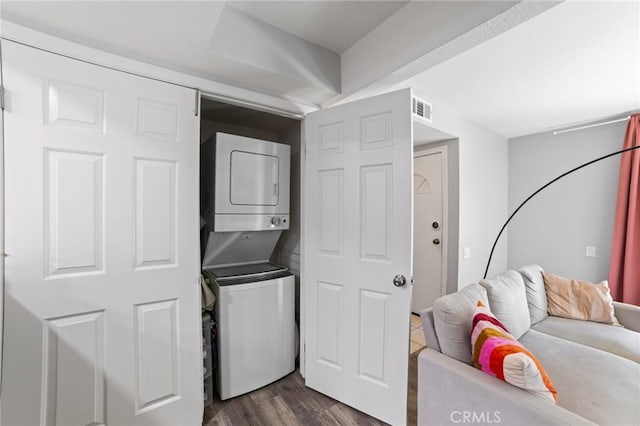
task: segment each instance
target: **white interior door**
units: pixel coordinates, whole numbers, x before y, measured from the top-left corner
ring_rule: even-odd
[[[406,423],[408,356],[412,261],[412,148],[411,91],[407,89],[311,113],[305,119],[306,158],[304,175],[303,282],[305,294],[305,373],[308,386],[391,424]],[[405,275],[406,285],[398,287],[393,283],[395,275]]]
[[[411,307],[413,312],[418,314],[423,310],[433,305],[434,300],[443,295],[443,168],[443,152],[436,152],[428,153],[422,152],[416,154],[414,163],[414,283]]]
[[[73,60],[11,42],[2,42],[3,79],[10,98],[5,113],[6,277],[2,409],[2,425],[200,425],[203,405],[201,335],[198,277],[198,121],[194,114],[194,91]]]

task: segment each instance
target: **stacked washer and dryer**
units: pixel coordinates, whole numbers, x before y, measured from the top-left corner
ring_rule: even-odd
[[[210,155],[202,156],[203,168],[209,176],[203,187],[210,201],[203,214],[209,231],[203,258],[203,273],[212,279],[212,285],[216,298],[215,313],[218,325],[217,336],[218,364],[216,379],[218,395],[223,400],[243,394],[273,382],[295,370],[295,321],[294,317],[295,291],[294,276],[285,268],[269,261],[283,230],[289,229],[290,146],[282,144],[219,132],[208,140]]]

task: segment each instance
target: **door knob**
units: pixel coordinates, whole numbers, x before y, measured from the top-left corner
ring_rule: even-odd
[[[406,285],[406,277],[403,275],[399,274],[394,277],[393,282],[394,286],[398,287],[402,287]]]
[[[435,245],[439,245],[440,244],[440,240],[437,238],[433,240],[433,244]]]

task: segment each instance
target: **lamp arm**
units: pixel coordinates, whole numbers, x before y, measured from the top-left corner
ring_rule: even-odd
[[[543,185],[529,196],[517,207],[504,224],[498,234],[493,244],[487,263],[483,279],[486,279],[492,258],[496,246],[502,234],[512,219],[525,204],[543,190],[557,181],[585,167],[610,157],[634,150],[640,149],[640,145],[638,145],[608,154],[587,162],[572,169],[560,175]]]

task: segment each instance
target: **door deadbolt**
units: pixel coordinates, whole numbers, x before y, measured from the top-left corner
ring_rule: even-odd
[[[435,245],[439,245],[440,244],[440,240],[437,238],[433,240],[433,244]]]
[[[399,274],[394,277],[393,282],[394,286],[398,287],[402,287],[406,285],[406,277],[403,275]]]
[[[434,221],[432,224],[433,229],[438,229],[440,225],[439,224],[437,221]]]

